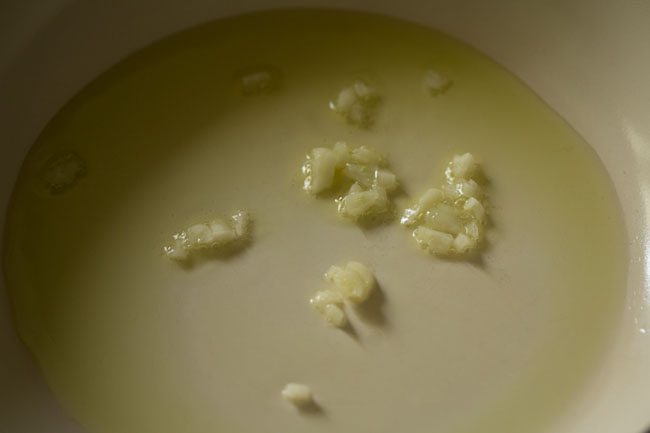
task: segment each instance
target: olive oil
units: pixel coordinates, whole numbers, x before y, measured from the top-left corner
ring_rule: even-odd
[[[607,347],[622,308],[626,256],[623,221],[608,175],[587,143],[520,81],[482,54],[444,34],[398,20],[352,12],[291,10],[260,13],[220,20],[172,36],[125,59],[84,88],[50,121],[27,158],[15,188],[7,222],[4,267],[19,333],[34,354],[60,403],[91,433],[257,433],[261,432],[364,433],[414,432],[511,433],[544,431],[576,401]],[[301,190],[300,163],[312,147],[330,147],[338,141],[370,146],[387,154],[404,190],[396,202],[403,210],[432,185],[440,184],[445,165],[454,154],[472,153],[481,163],[489,183],[491,229],[481,261],[442,260],[421,253],[398,220],[367,229],[339,219],[330,201],[311,198]],[[234,256],[208,258],[186,268],[165,257],[163,247],[178,228],[246,208],[256,219],[251,245]],[[380,286],[363,307],[351,312],[348,332],[330,327],[309,307],[309,299],[320,287],[323,268],[352,259],[370,266]],[[341,89],[361,79],[383,95],[370,127],[364,129],[345,121],[327,106]],[[287,382],[308,384],[320,411],[298,412],[279,396]],[[431,69],[454,82],[445,92],[434,96],[421,85]],[[67,172],[45,172],[61,188],[53,190],[42,175],[57,158],[77,162]],[[242,73],[273,71],[253,83],[263,91],[242,91]]]

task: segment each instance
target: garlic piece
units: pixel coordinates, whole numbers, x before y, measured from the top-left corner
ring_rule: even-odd
[[[331,149],[323,148],[314,148],[303,167],[303,173],[305,174],[304,189],[313,194],[318,194],[332,187],[334,180],[335,172],[337,168],[338,160],[337,156]]]
[[[338,200],[339,205],[338,210],[341,215],[353,220],[358,220],[365,216],[382,214],[387,211],[389,204],[385,191],[380,188],[374,188],[366,191],[354,192],[349,193]],[[356,182],[354,185],[358,185]]]
[[[380,99],[378,92],[363,81],[358,80],[354,82],[352,86],[342,89],[337,96],[329,105],[332,110],[343,117],[350,124],[363,128],[369,127],[374,121],[375,109]]]
[[[171,244],[163,247],[163,251],[168,258],[177,261],[184,261],[188,260],[193,252],[197,252],[201,250],[226,248],[250,236],[252,222],[250,215],[247,211],[240,210],[231,216],[230,220],[214,219],[206,223],[199,223],[191,225],[186,229],[173,235]]]
[[[424,75],[423,82],[424,87],[432,96],[436,96],[441,94],[445,92],[452,86],[453,82],[439,73],[433,70],[427,70]]]
[[[418,226],[413,232],[413,236],[419,245],[425,250],[431,253],[442,255],[451,254],[454,240],[452,235],[445,233],[423,226]]]
[[[268,66],[255,66],[239,72],[237,75],[242,94],[246,96],[251,96],[269,93],[280,86],[281,76],[280,72],[275,68]]]
[[[337,327],[344,327],[347,323],[347,317],[343,309],[343,297],[338,293],[332,290],[322,290],[317,292],[310,300],[311,306],[331,325]]]
[[[327,289],[317,291],[310,300],[310,304],[321,316],[330,325],[341,328],[347,326],[348,320],[344,308],[345,303],[357,305],[366,301],[376,287],[376,280],[370,269],[361,263],[355,261],[351,261],[342,266],[335,265],[330,267],[324,275],[324,279],[330,284]]]
[[[358,262],[350,261],[344,267],[334,265],[325,273],[325,279],[333,284],[337,292],[346,300],[355,304],[361,303],[368,299],[376,284],[373,274],[366,266]]]
[[[482,188],[473,177],[477,177],[480,167],[473,154],[467,153],[454,156],[445,171],[446,183],[439,189],[433,188],[426,191],[420,198],[415,205],[405,210],[401,218],[402,225],[414,229],[413,236],[422,249],[430,253],[440,255],[449,255],[453,254],[462,255],[468,254],[477,249],[482,241],[484,229],[487,222],[486,202]]]
[[[73,187],[86,172],[86,166],[84,160],[75,153],[69,152],[64,154],[53,157],[47,162],[40,175],[41,178],[51,193],[55,194],[62,193]]]
[[[282,397],[287,401],[293,404],[298,407],[303,407],[313,403],[313,397],[311,389],[307,385],[296,383],[287,383],[281,392]]]

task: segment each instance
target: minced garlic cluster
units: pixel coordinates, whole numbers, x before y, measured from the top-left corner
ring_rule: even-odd
[[[184,261],[190,258],[191,254],[199,251],[211,249],[224,249],[232,246],[236,243],[245,240],[250,236],[251,228],[251,219],[250,214],[246,211],[238,211],[227,220],[217,218],[205,223],[198,223],[190,226],[186,229],[177,233],[172,236],[173,240],[171,244],[164,247],[165,254],[171,259],[179,261]]]
[[[374,89],[361,80],[357,80],[352,85],[341,90],[335,99],[331,101],[329,105],[332,110],[344,118],[350,124],[363,128],[369,127],[374,121],[376,109],[381,99],[379,93]]]
[[[326,148],[316,148],[311,151],[302,167],[304,178],[304,189],[308,192],[315,195],[330,192],[345,191],[342,195],[336,199],[338,206],[338,211],[342,216],[354,220],[359,220],[365,217],[371,217],[386,213],[390,208],[389,194],[397,189],[398,183],[396,175],[389,170],[385,157],[378,152],[365,146],[350,148],[345,142],[337,142],[332,149]]]
[[[475,179],[479,171],[479,166],[472,154],[468,153],[461,155],[455,155],[445,171],[446,183],[440,189],[434,188],[427,190],[419,199],[415,205],[405,210],[401,219],[402,225],[413,229],[413,236],[422,249],[430,253],[438,255],[460,255],[469,253],[477,249],[483,239],[487,217],[484,194],[482,189]]]
[[[367,300],[376,286],[375,278],[369,268],[359,262],[351,261],[343,266],[331,266],[324,276],[325,280],[330,283],[330,287],[324,290],[320,290],[310,299],[310,303],[315,310],[320,313],[325,320],[330,324],[336,327],[344,327],[347,323],[347,316],[343,308],[345,302],[356,304],[360,304]]]

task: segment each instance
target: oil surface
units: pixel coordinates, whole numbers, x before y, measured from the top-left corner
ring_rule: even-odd
[[[606,173],[587,144],[517,79],[478,52],[440,33],[392,19],[348,12],[282,11],[221,20],[171,37],[126,59],[85,88],[49,123],[25,162],[9,212],[4,267],[20,334],[35,355],[60,402],[91,433],[167,433],[242,432],[382,433],[434,431],[440,433],[514,433],[544,431],[569,408],[598,364],[622,307],[625,256],[623,223]],[[471,152],[482,161],[488,177],[494,225],[482,262],[442,261],[420,253],[407,232],[396,223],[365,230],[337,219],[333,203],[309,198],[302,192],[299,167],[308,149],[341,140],[385,151],[408,194],[415,196],[441,181],[443,167],[453,153]],[[257,218],[251,247],[236,256],[206,260],[187,270],[161,254],[172,233],[213,214],[226,214],[245,207]],[[374,268],[381,291],[351,316],[355,333],[331,329],[309,308],[308,299],[322,284],[321,275],[329,265],[355,259]],[[377,88],[383,97],[374,126],[366,131],[348,125],[328,109],[328,101],[358,77]],[[51,158],[72,151],[86,162],[85,175],[67,191],[51,195],[43,186],[40,173]],[[260,65],[267,65],[282,73],[281,87],[266,95],[242,95],[235,79],[240,72]],[[309,383],[322,410],[299,414],[278,396],[288,381]],[[434,69],[455,81],[449,92],[434,98],[421,89],[425,70]]]

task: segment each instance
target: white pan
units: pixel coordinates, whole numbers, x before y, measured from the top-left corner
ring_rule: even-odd
[[[2,0],[0,6],[0,227],[4,225],[4,216],[12,186],[26,152],[48,120],[83,85],[129,53],[175,31],[219,17],[266,8],[304,6],[347,8],[371,11],[399,17],[438,28],[483,51],[521,78],[587,139],[602,160],[616,188],[625,218],[629,256],[626,304],[617,340],[570,412],[553,431],[557,433],[642,433],[650,424],[650,2],[641,0],[530,0],[219,0],[115,0],[111,1],[71,0]],[[29,354],[15,334],[4,287],[0,286],[0,433],[67,433],[83,431],[57,405]]]

